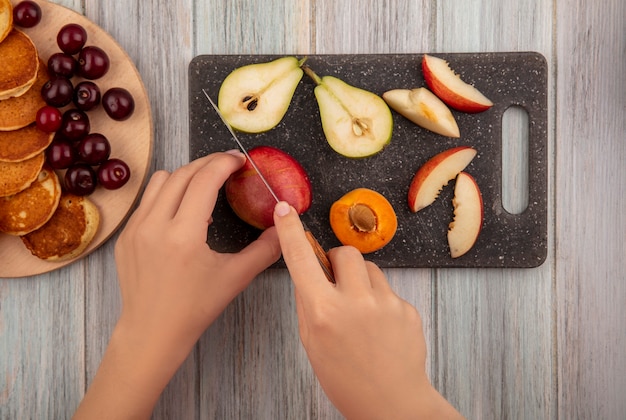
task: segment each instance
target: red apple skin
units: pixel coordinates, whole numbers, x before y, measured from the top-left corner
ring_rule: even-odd
[[[413,178],[409,187],[408,194],[408,205],[412,212],[416,212],[432,203],[436,197],[432,197],[432,201],[430,203],[420,207],[417,202],[418,195],[423,186],[433,171],[444,161],[459,152],[466,150],[473,150],[473,157],[477,152],[469,146],[458,146],[446,150],[432,157],[418,169]],[[445,184],[441,184],[440,188],[443,188],[451,180],[455,177],[451,177]],[[459,168],[459,171],[463,169],[465,168]]]
[[[290,155],[280,149],[269,146],[260,146],[250,149],[248,153],[280,200],[286,201],[296,209],[299,214],[306,212],[311,206],[312,198],[312,187],[308,176],[303,166]],[[274,225],[273,218],[273,213],[276,202],[250,162],[246,161],[245,165],[230,176],[225,184],[225,192],[227,201],[234,212],[239,218],[250,225],[262,230]]]
[[[459,95],[455,92],[451,90],[443,83],[436,76],[431,70],[427,62],[427,56],[425,55],[422,61],[422,69],[425,81],[430,90],[449,106],[459,111],[469,113],[478,113],[488,110],[493,104],[490,105],[478,103],[467,98]]]

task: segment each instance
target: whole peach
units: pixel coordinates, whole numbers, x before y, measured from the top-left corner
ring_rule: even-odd
[[[312,188],[307,173],[300,163],[287,153],[277,148],[269,146],[259,146],[251,149],[248,153],[280,200],[287,202],[295,208],[300,215],[305,212],[311,207],[312,197]],[[273,211],[276,201],[267,188],[249,161],[247,161],[243,167],[229,177],[225,184],[225,192],[228,203],[237,216],[245,222],[261,230],[273,226]]]

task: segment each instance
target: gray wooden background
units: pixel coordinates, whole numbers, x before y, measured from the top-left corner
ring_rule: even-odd
[[[626,419],[626,277],[624,273],[626,225],[624,216],[626,169],[626,3],[622,0],[360,0],[227,0],[130,0],[122,2],[87,0],[56,1],[86,15],[116,38],[134,60],[149,93],[156,126],[152,168],[174,169],[188,161],[187,63],[197,54],[282,54],[537,51],[546,56],[549,66],[549,253],[546,263],[535,269],[386,269],[394,289],[421,311],[429,345],[428,369],[434,385],[469,419]],[[0,280],[0,419],[69,419],[95,373],[120,308],[113,254],[114,238],[89,257],[56,272],[31,278]],[[227,309],[203,337],[166,390],[153,414],[156,419],[341,419],[319,388],[299,343],[292,286],[285,270],[267,271]],[[503,185],[512,207],[520,204],[516,192],[529,174],[509,163],[511,175]],[[509,158],[522,152],[510,149]]]

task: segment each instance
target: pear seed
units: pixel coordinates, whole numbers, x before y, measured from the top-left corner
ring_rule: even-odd
[[[258,99],[255,99],[248,103],[247,108],[250,111],[252,111],[257,107],[258,103]]]
[[[361,120],[357,119],[356,118],[353,122],[353,131],[356,136],[362,136],[369,128],[365,122]]]
[[[376,230],[377,224],[377,220],[376,215],[372,209],[368,206],[364,204],[358,203],[350,208],[348,212],[349,218],[353,227],[360,232],[370,233]]]
[[[245,108],[249,111],[254,111],[256,108],[258,104],[258,98],[254,97],[255,96],[248,95],[243,98],[242,103],[247,107]]]

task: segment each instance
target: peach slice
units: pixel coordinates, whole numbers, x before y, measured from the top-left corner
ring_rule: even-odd
[[[439,98],[426,88],[422,87],[414,89],[395,89],[385,92],[382,96],[390,107],[414,123],[424,128],[441,135],[456,138],[460,137],[459,129],[455,119],[450,110]]]
[[[331,227],[336,236],[343,245],[352,245],[362,253],[370,253],[380,249],[390,242],[394,236],[397,229],[397,218],[393,207],[383,195],[373,190],[365,188],[358,188],[349,192],[333,203],[331,207],[329,216]]]
[[[311,206],[312,198],[312,190],[310,181],[305,170],[295,158],[280,149],[269,146],[259,146],[249,150],[249,154],[280,200],[286,201],[294,207],[299,214],[306,212]],[[273,212],[276,201],[267,188],[250,162],[246,161],[245,165],[230,176],[225,184],[225,194],[228,203],[237,216],[245,222],[259,229],[265,229],[274,225],[273,218]]]
[[[468,146],[460,146],[448,149],[434,156],[418,169],[411,182],[408,193],[408,203],[411,211],[416,212],[432,204],[438,196],[443,187],[448,184],[450,180],[454,179],[472,160],[478,151]]]
[[[466,172],[461,172],[457,175],[454,191],[453,205],[454,209],[454,220],[450,223],[447,236],[450,252],[452,258],[457,258],[467,253],[475,244],[482,228],[484,212],[482,196],[479,188],[474,178]]]
[[[426,83],[430,90],[449,106],[460,111],[470,113],[475,113],[485,111],[493,106],[493,102],[486,97],[477,89],[473,86],[463,81],[449,66],[448,62],[443,59],[425,54],[422,61],[422,69]]]

